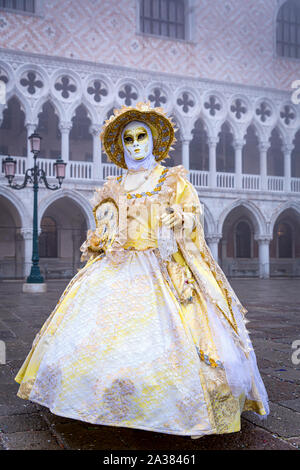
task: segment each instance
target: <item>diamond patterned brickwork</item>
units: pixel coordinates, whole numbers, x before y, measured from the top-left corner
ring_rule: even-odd
[[[195,26],[192,42],[178,41],[144,36],[136,33],[136,0],[45,0],[44,16],[40,17],[0,11],[0,47],[14,50],[88,61],[127,66],[150,71],[157,71],[251,85],[290,90],[292,81],[300,78],[300,61],[277,57],[274,50],[275,44],[275,24],[276,12],[281,1],[271,0],[195,0],[193,13]]]

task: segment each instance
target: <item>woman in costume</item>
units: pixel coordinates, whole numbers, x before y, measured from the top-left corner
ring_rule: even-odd
[[[52,413],[96,424],[125,427],[194,437],[240,431],[240,413],[250,409],[263,418],[269,413],[268,397],[257,367],[256,359],[246,327],[245,311],[206,244],[201,221],[202,211],[196,190],[188,180],[183,166],[168,168],[158,163],[166,158],[174,140],[174,125],[161,108],[152,108],[146,103],[140,103],[135,107],[122,107],[105,123],[101,136],[104,149],[111,161],[125,170],[121,176],[108,178],[103,187],[96,189],[93,201],[96,230],[90,230],[81,250],[87,262],[69,283],[54,310],[34,340],[32,348],[15,380],[20,384],[18,396],[48,407]]]

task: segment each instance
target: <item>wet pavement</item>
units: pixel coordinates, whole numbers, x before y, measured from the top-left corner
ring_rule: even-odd
[[[78,449],[117,450],[169,450],[176,451],[269,449],[292,450],[300,449],[300,364],[293,364],[292,355],[300,360],[292,346],[293,342],[298,340],[300,349],[300,305],[299,300],[300,280],[277,279],[271,280],[245,279],[230,281],[240,299],[248,310],[247,316],[250,321],[247,326],[254,346],[260,371],[269,395],[271,412],[267,420],[261,420],[252,413],[243,413],[241,432],[224,435],[206,436],[196,440],[185,437],[169,435],[132,429],[93,425],[53,415],[46,408],[18,398],[16,394],[18,386],[13,380],[30,349],[34,337],[54,307],[67,281],[49,281],[47,294],[22,294],[22,282],[12,281],[0,282],[0,339],[6,343],[6,365],[0,365],[0,450],[18,450],[25,449],[48,450]]]

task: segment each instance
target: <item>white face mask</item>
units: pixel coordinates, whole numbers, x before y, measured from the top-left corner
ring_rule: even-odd
[[[149,153],[149,147],[150,141],[147,129],[142,122],[133,121],[126,125],[124,130],[123,137],[124,144],[128,153],[129,157],[136,161],[144,159]]]

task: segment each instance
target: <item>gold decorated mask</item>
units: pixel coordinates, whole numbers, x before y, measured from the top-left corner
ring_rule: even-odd
[[[143,159],[148,155],[149,151],[149,136],[147,131],[142,122],[132,121],[125,128],[123,138],[126,149],[131,158],[135,160],[139,160]]]

